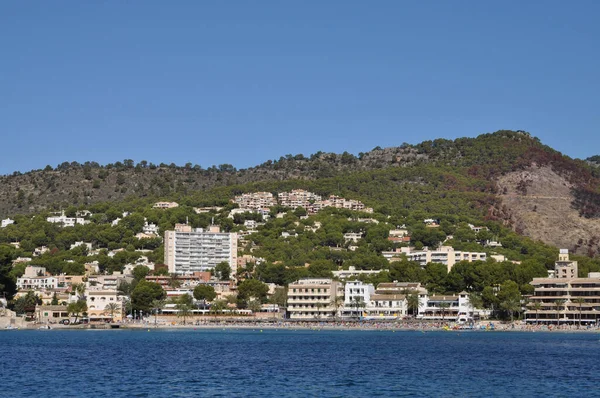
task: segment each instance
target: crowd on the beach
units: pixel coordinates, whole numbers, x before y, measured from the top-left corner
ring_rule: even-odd
[[[373,321],[342,321],[292,321],[283,319],[273,320],[266,320],[202,319],[202,320],[163,322],[154,323],[150,319],[139,322],[126,323],[122,326],[137,328],[208,328],[245,329],[251,328],[268,329],[310,329],[361,330],[436,331],[461,331],[465,330],[482,331],[595,331],[599,329],[594,325],[562,325],[526,324],[520,321],[514,322],[485,321],[469,324],[460,324],[444,322],[395,321],[391,322]]]

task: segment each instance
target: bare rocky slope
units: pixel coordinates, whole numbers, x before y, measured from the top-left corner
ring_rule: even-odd
[[[512,172],[498,178],[499,196],[508,210],[508,217],[517,232],[560,248],[567,248],[580,254],[592,256],[600,253],[600,220],[581,217],[578,210],[573,208],[574,196],[572,191],[574,186],[565,178],[559,175],[548,166],[542,167],[532,166],[522,171]]]

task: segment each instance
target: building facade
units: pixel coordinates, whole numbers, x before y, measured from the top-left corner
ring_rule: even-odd
[[[164,259],[170,273],[181,274],[191,274],[195,272],[210,271],[218,264],[222,262],[227,262],[231,268],[233,276],[237,271],[237,233],[222,233],[217,226],[212,226],[206,231],[201,228],[192,229],[189,225],[177,224],[174,231],[165,231],[165,240]]]
[[[343,294],[340,283],[327,278],[308,278],[302,279],[288,285],[288,311],[290,319],[303,319],[308,320],[334,318],[337,312],[339,300],[338,298]]]
[[[551,278],[534,278],[531,284],[534,288],[534,294],[530,297],[525,314],[526,323],[540,324],[596,324],[600,315],[600,272],[589,273],[586,278],[578,277],[578,263],[569,259],[569,253],[567,249],[561,249]]]

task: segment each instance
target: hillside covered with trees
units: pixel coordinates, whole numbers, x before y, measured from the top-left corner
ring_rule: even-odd
[[[383,271],[363,279],[371,282],[402,281],[423,282],[432,292],[449,293],[466,290],[494,300],[489,290],[510,281],[524,294],[530,293],[529,281],[552,268],[559,249],[549,241],[533,240],[523,235],[523,222],[515,217],[509,197],[526,197],[537,186],[532,176],[542,169],[564,182],[568,190],[562,193],[579,219],[598,225],[599,187],[600,170],[591,161],[573,160],[543,145],[526,133],[502,131],[469,139],[427,141],[420,144],[373,150],[358,156],[325,154],[287,156],[249,169],[238,171],[228,164],[207,169],[191,165],[180,167],[127,161],[105,166],[93,164],[64,164],[59,167],[2,177],[3,214],[12,216],[15,223],[0,229],[0,289],[14,295],[15,279],[24,272],[24,264],[12,265],[17,257],[32,257],[36,247],[47,246],[49,250],[34,258],[33,264],[45,266],[51,274],[84,274],[84,264],[97,261],[101,272],[119,271],[142,256],[160,265],[163,255],[162,238],[138,239],[135,235],[141,231],[145,222],[157,224],[161,235],[178,223],[188,222],[193,227],[206,227],[213,221],[225,231],[245,231],[244,221],[257,216],[249,213],[228,217],[229,211],[236,207],[231,201],[236,194],[263,191],[275,193],[297,189],[305,189],[324,196],[333,195],[359,200],[375,210],[373,214],[329,208],[307,217],[304,209],[273,207],[269,218],[242,242],[240,254],[259,258],[238,271],[237,279],[254,279],[283,285],[304,276],[331,276],[333,271],[351,268]],[[381,253],[406,245],[388,239],[388,231],[405,224],[415,247],[436,247],[442,243],[456,249],[504,256],[505,261],[492,260],[458,264],[448,273],[443,265],[433,263],[423,267],[402,258],[390,263]],[[582,236],[582,242],[574,242],[566,248],[588,256],[578,256],[580,276],[600,269],[597,236]],[[52,212],[61,209],[70,217],[86,209],[88,224],[66,228],[45,221]],[[172,209],[157,209],[152,206],[158,200],[176,201],[180,206]],[[353,247],[343,238],[347,232],[360,233],[362,237]],[[426,228],[423,219],[439,219],[439,228]],[[207,213],[196,213],[194,207],[219,206]],[[501,242],[502,247],[488,247],[483,243],[490,240]],[[80,241],[91,243],[92,253],[84,246],[70,247]],[[468,224],[486,227],[477,234]],[[360,218],[370,218],[377,222],[363,222]]]

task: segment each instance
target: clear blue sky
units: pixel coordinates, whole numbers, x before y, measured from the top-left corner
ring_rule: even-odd
[[[93,160],[105,164],[128,158],[158,163],[232,164],[241,169],[287,154],[348,151],[352,153],[438,138],[470,137],[500,129],[524,129],[569,156],[583,158],[600,153],[600,1],[350,1],[54,1],[0,2],[0,174],[30,170],[67,161]]]

